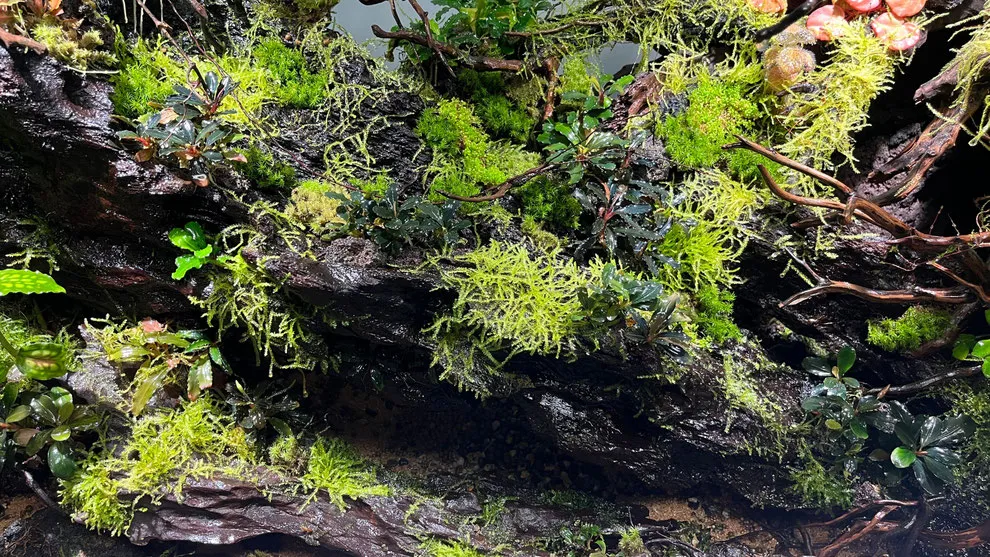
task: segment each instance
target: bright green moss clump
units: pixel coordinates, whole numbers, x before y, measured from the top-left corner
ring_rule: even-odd
[[[837,477],[824,468],[820,462],[816,460],[807,448],[802,448],[803,467],[792,470],[791,479],[795,484],[791,487],[802,499],[805,504],[811,507],[830,510],[836,507],[847,508],[852,505],[853,492],[849,482]]]
[[[868,342],[885,350],[893,352],[898,351],[916,350],[924,343],[938,339],[945,335],[948,330],[952,325],[951,314],[946,311],[919,306],[912,306],[902,316],[896,319],[886,319],[868,322]]]
[[[81,467],[81,471],[71,480],[62,482],[61,496],[63,503],[73,510],[90,528],[116,535],[125,533],[133,517],[135,503],[146,496],[154,501],[170,493],[180,498],[186,479],[208,477],[217,474],[244,477],[254,464],[254,449],[248,441],[245,432],[234,424],[208,397],[202,397],[193,402],[186,403],[176,410],[162,410],[139,419],[133,426],[130,437],[119,451],[107,450],[93,454]]]
[[[258,144],[252,144],[244,153],[248,163],[241,165],[240,169],[244,176],[262,188],[279,189],[289,190],[296,185],[296,173],[293,167],[281,161],[275,159],[274,155],[266,149],[262,149]]]
[[[732,319],[733,304],[736,296],[730,291],[720,290],[714,285],[705,285],[696,293],[695,298],[697,309],[696,321],[707,338],[713,341],[717,344],[721,344],[729,340],[741,338],[741,332]]]
[[[470,546],[460,542],[444,542],[431,540],[424,543],[423,548],[430,557],[482,557],[484,555]]]
[[[434,159],[429,172],[433,176],[432,199],[439,200],[438,190],[461,196],[470,196],[478,194],[482,188],[500,184],[509,178],[537,165],[539,161],[538,155],[524,152],[520,148],[498,142],[493,142],[481,128],[481,123],[470,105],[457,99],[445,99],[438,102],[437,106],[426,109],[417,124],[417,132],[433,150]]]
[[[311,447],[307,470],[300,480],[304,488],[313,492],[313,498],[319,491],[325,491],[331,501],[343,511],[346,507],[345,497],[353,499],[371,496],[384,496],[389,494],[388,486],[377,484],[374,473],[346,443],[337,439],[320,439]]]
[[[485,128],[495,136],[525,143],[536,125],[535,108],[526,106],[509,96],[510,91],[502,74],[495,72],[476,72],[472,70],[462,70],[458,76],[458,82],[474,106],[474,111]]]
[[[696,168],[709,168],[718,163],[725,155],[722,146],[735,141],[735,135],[748,131],[752,120],[761,115],[758,106],[749,100],[742,85],[720,80],[708,75],[701,75],[697,87],[688,94],[689,107],[678,116],[670,116],[657,126],[656,134],[664,139],[667,152],[675,162],[685,167]]]
[[[129,118],[135,118],[156,110],[150,104],[155,103],[161,104],[173,91],[173,84],[185,83],[185,74],[180,64],[170,57],[161,43],[153,44],[140,39],[133,47],[120,50],[127,54],[122,57],[122,66],[119,73],[112,76],[110,80],[114,87],[110,97],[116,113]]]
[[[317,108],[327,97],[328,92],[327,85],[329,79],[325,71],[311,72],[302,51],[288,47],[280,39],[270,38],[261,41],[253,50],[253,55],[260,67],[268,70],[277,82],[276,98],[284,105],[297,108]]]
[[[541,176],[534,179],[516,191],[523,205],[523,213],[539,222],[548,224],[559,230],[572,230],[578,228],[582,208],[577,200],[573,195],[570,187],[555,183],[546,177]]]
[[[340,201],[329,197],[325,194],[332,191],[343,194],[343,188],[337,187],[329,183],[317,180],[306,180],[292,191],[290,202],[286,209],[286,216],[309,227],[313,231],[318,233],[324,230],[332,224],[343,222],[336,209],[340,206]]]
[[[583,310],[577,293],[589,282],[573,261],[560,262],[555,251],[543,256],[532,256],[523,245],[505,245],[495,242],[487,246],[455,257],[457,266],[440,270],[444,286],[457,292],[451,315],[440,318],[429,330],[438,336],[454,327],[467,331],[484,348],[494,350],[506,344],[514,351],[557,356],[567,347],[578,332],[578,324],[573,317]]]

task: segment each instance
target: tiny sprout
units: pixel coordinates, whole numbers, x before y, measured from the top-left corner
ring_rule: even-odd
[[[830,41],[845,34],[848,28],[848,24],[844,10],[839,5],[828,5],[817,9],[810,14],[807,21],[807,28],[818,40],[825,41]]]
[[[871,27],[878,38],[890,49],[896,51],[904,51],[912,48],[921,40],[921,30],[915,23],[906,21],[890,13],[883,13],[872,20]]]

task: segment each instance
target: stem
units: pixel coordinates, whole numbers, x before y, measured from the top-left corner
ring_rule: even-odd
[[[18,352],[10,343],[0,331],[0,347],[1,347],[10,354],[10,356],[16,360]]]

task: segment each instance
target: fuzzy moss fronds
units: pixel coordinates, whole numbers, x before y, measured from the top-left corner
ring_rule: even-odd
[[[62,330],[53,335],[38,329],[32,325],[26,317],[20,316],[13,312],[8,313],[0,313],[0,332],[13,347],[18,348],[32,344],[45,344],[54,343],[62,346],[61,355],[62,361],[58,364],[71,372],[79,369],[80,363],[76,356],[79,347],[77,342],[70,336],[66,330]],[[11,369],[15,364],[13,357],[5,350],[0,350],[0,369],[5,371]]]
[[[984,382],[976,386],[963,383],[953,383],[943,389],[952,405],[952,410],[949,414],[962,414],[972,419],[976,426],[974,435],[967,439],[964,452],[973,456],[962,468],[962,477],[971,479],[974,475],[982,477],[990,477],[990,387]]]
[[[945,335],[952,326],[951,312],[920,306],[912,306],[902,316],[896,319],[885,319],[878,321],[869,321],[867,341],[872,344],[890,352],[916,350],[923,344],[940,338]]]
[[[556,251],[532,257],[523,245],[509,245],[493,242],[487,246],[454,257],[455,266],[440,269],[444,286],[458,292],[450,315],[441,317],[426,331],[438,339],[454,329],[465,332],[483,349],[489,352],[508,347],[513,354],[519,352],[558,356],[572,344],[578,332],[578,322],[573,318],[583,310],[577,293],[586,287],[588,279],[573,261],[561,262]]]
[[[721,290],[717,287],[712,285],[704,285],[696,292],[695,299],[697,312],[694,320],[698,325],[705,336],[716,344],[722,344],[730,340],[739,340],[742,336],[738,327],[732,320],[732,313],[735,296],[731,291]]]
[[[326,359],[312,354],[326,349],[324,343],[306,321],[315,317],[316,308],[303,308],[287,299],[281,291],[281,284],[264,269],[265,260],[247,261],[241,251],[261,237],[256,232],[242,228],[223,231],[219,239],[223,256],[210,274],[212,283],[204,298],[191,297],[190,302],[205,310],[204,316],[210,326],[216,327],[219,335],[233,327],[241,327],[257,353],[259,361],[262,357],[270,358],[270,368],[279,367],[285,369],[314,369],[318,363],[325,365]]]
[[[161,104],[173,91],[173,84],[184,83],[185,73],[179,63],[170,57],[162,42],[152,43],[145,40],[140,40],[131,47],[122,49],[122,63],[120,72],[109,78],[114,87],[110,97],[116,113],[129,118],[136,118],[156,110],[151,103]]]
[[[433,178],[431,199],[441,200],[437,190],[463,196],[477,195],[484,187],[496,185],[539,164],[539,156],[502,142],[493,142],[481,128],[481,122],[468,104],[457,99],[443,99],[434,107],[426,109],[419,120],[416,131],[433,150],[434,160],[428,172]]]
[[[333,224],[343,222],[337,211],[341,201],[325,195],[330,192],[344,193],[343,189],[332,184],[317,180],[306,180],[292,191],[290,201],[286,209],[286,216],[292,220],[299,222],[305,225],[315,233],[320,233]]]
[[[659,268],[658,280],[671,291],[699,292],[704,286],[726,288],[738,282],[734,265],[748,241],[746,224],[752,221],[753,212],[765,203],[767,191],[742,183],[717,170],[699,171],[678,186],[676,193],[686,196],[686,200],[677,206],[665,208],[665,212],[678,223],[658,244],[658,251],[677,262],[678,266],[667,265]]]
[[[782,127],[793,131],[788,137],[788,141],[776,148],[783,154],[826,172],[835,168],[832,155],[838,154],[842,160],[855,163],[853,134],[867,127],[867,112],[873,100],[890,87],[898,60],[888,52],[888,48],[869,31],[866,17],[851,22],[844,34],[828,44],[834,48],[828,61],[807,76],[806,82],[816,94],[791,96],[781,121]],[[802,176],[795,178],[805,191],[816,192],[820,186],[813,180]]]
[[[656,134],[664,139],[667,152],[676,163],[687,168],[710,168],[728,155],[721,146],[734,142],[736,134],[745,134],[751,131],[751,122],[761,114],[758,106],[752,102],[741,84],[720,80],[708,75],[702,75],[696,87],[688,95],[689,106],[683,113],[667,118],[657,126]]]
[[[578,228],[582,207],[574,196],[571,188],[554,182],[547,177],[541,176],[532,180],[527,184],[514,192],[521,200],[524,214],[538,222],[548,224],[559,230],[573,230]]]
[[[54,22],[42,22],[32,27],[30,31],[31,36],[46,47],[50,55],[62,62],[74,68],[84,71],[93,66],[111,67],[117,63],[116,57],[108,51],[101,48],[104,44],[99,32],[93,30],[82,33],[60,21]]]
[[[289,190],[295,187],[297,183],[296,173],[294,168],[282,161],[276,159],[272,152],[257,143],[253,143],[243,153],[248,161],[239,166],[240,171],[245,177],[264,189],[270,189]]]
[[[732,354],[726,353],[723,357],[723,366],[724,374],[720,381],[730,406],[734,409],[748,412],[760,418],[770,428],[779,429],[782,410],[779,406],[761,393],[761,386],[753,376],[750,370],[754,362],[736,361]],[[731,427],[731,422],[727,422],[726,431]]]
[[[803,467],[793,469],[790,477],[794,484],[791,489],[800,496],[805,504],[811,507],[830,511],[836,507],[847,508],[852,504],[853,492],[850,482],[838,477],[826,470],[820,462],[816,460],[807,447],[802,447],[801,452]]]
[[[955,102],[956,106],[965,106],[973,102],[980,102],[982,108],[976,129],[971,130],[964,126],[964,129],[972,135],[970,145],[974,146],[984,141],[990,129],[990,98],[979,85],[985,73],[985,67],[990,61],[990,5],[988,3],[979,14],[956,25],[962,27],[959,32],[971,31],[969,41],[956,51],[956,57],[943,69],[942,73],[955,72],[957,76],[955,91],[958,95]],[[985,94],[981,102],[972,98],[974,94]]]
[[[63,502],[90,528],[120,536],[128,529],[139,501],[146,497],[153,502],[170,493],[181,499],[182,488],[188,479],[210,477],[217,474],[245,477],[254,464],[254,450],[243,431],[206,396],[195,401],[185,403],[177,410],[162,410],[144,417],[134,423],[130,436],[119,450],[106,449],[93,453],[81,466],[80,472],[71,480],[63,481],[60,493]]]
[[[320,491],[325,491],[330,500],[342,510],[346,509],[345,498],[356,499],[363,497],[388,495],[390,491],[387,486],[377,483],[374,472],[354,451],[349,445],[338,439],[326,439],[320,438],[311,448],[306,472],[300,479],[302,486],[312,493],[310,500],[314,499]]]
[[[622,533],[619,542],[619,548],[624,556],[632,557],[642,555],[649,555],[647,549],[640,533],[636,528],[630,528]]]
[[[252,51],[253,56],[261,68],[268,70],[276,82],[276,96],[281,103],[287,106],[297,108],[317,108],[327,97],[329,79],[325,70],[312,72],[306,59],[301,51],[289,47],[276,37],[261,41]],[[327,0],[309,0],[314,4],[327,3]],[[329,1],[332,5],[336,0]]]
[[[520,231],[530,239],[536,247],[546,252],[558,251],[563,247],[561,239],[554,234],[543,229],[541,226],[532,216],[525,215],[520,224]]]
[[[536,125],[535,107],[530,107],[509,96],[512,92],[506,84],[504,76],[497,72],[476,72],[472,70],[463,70],[458,75],[458,83],[474,106],[474,111],[485,128],[494,136],[525,143]]]
[[[442,541],[430,540],[425,542],[421,545],[422,549],[431,557],[484,557],[484,555],[469,545],[461,542],[451,541]]]

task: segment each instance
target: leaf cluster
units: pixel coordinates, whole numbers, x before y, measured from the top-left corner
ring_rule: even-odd
[[[897,419],[895,434],[902,444],[890,452],[889,460],[897,469],[905,469],[910,467],[914,477],[928,494],[937,494],[946,483],[952,483],[955,478],[954,469],[963,463],[963,458],[955,447],[975,433],[975,424],[967,417],[962,415],[945,418],[929,416],[913,416],[904,405],[894,402],[891,406]]]
[[[461,203],[452,200],[439,205],[430,202],[420,196],[410,196],[401,200],[398,186],[392,183],[381,196],[355,190],[346,195],[332,191],[325,194],[330,198],[339,202],[337,213],[344,222],[331,224],[332,233],[366,236],[387,252],[396,252],[404,246],[420,245],[427,247],[455,246],[461,239],[461,232],[470,226],[470,222],[457,214]]]
[[[175,162],[182,168],[191,170],[193,182],[199,186],[209,185],[210,166],[230,160],[246,163],[245,155],[227,148],[242,137],[225,123],[214,118],[229,113],[219,111],[222,102],[237,86],[229,76],[219,77],[215,72],[207,72],[198,82],[189,87],[182,85],[174,85],[174,94],[167,98],[163,110],[149,115],[135,123],[135,131],[125,130],[117,133],[120,138],[135,142],[140,147],[134,158],[140,162],[158,158]]]

